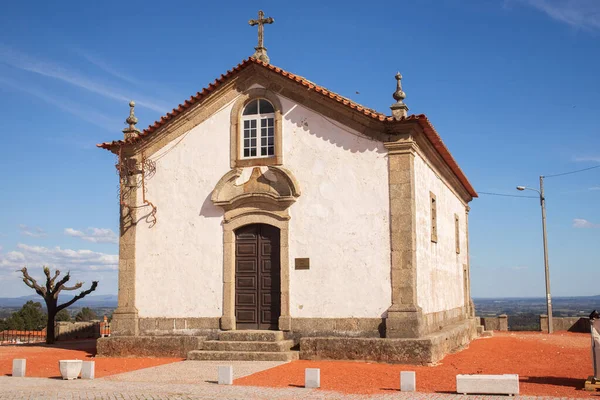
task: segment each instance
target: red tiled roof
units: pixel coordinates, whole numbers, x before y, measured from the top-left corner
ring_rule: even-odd
[[[439,153],[467,190],[472,197],[479,197],[443,142],[440,136],[424,114],[410,116],[397,120],[390,116],[380,113],[356,103],[349,99],[326,89],[302,77],[286,71],[280,68],[253,58],[248,58],[232,69],[223,74],[207,87],[193,95],[187,100],[145,129],[136,137],[125,140],[119,140],[97,144],[97,146],[108,150],[127,144],[133,144],[140,141],[198,102],[202,100],[233,76],[250,65],[258,65],[289,79],[305,87],[346,106],[366,116],[385,123],[399,123],[416,120],[423,129],[425,134]]]

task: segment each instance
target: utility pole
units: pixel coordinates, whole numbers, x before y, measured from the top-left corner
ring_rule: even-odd
[[[543,243],[544,257],[546,292],[546,298],[548,322],[548,333],[553,333],[553,324],[552,307],[551,298],[550,277],[549,272],[548,251],[547,240],[546,217],[546,213],[544,189],[544,176],[540,176],[540,190],[523,186],[517,186],[517,190],[521,191],[528,190],[536,191],[539,195],[542,214]]]
[[[548,333],[553,333],[553,327],[552,304],[551,298],[550,277],[549,271],[548,252],[547,240],[546,217],[545,197],[544,195],[543,176],[540,176],[540,200],[542,212],[543,243],[544,255],[545,274],[546,294],[547,309],[548,319]]]

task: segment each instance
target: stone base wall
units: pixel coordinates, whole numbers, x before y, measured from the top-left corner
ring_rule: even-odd
[[[427,334],[438,332],[442,330],[447,326],[459,323],[469,318],[466,307],[459,307],[453,309],[434,313],[424,314],[422,317],[424,328],[424,333]]]
[[[385,318],[291,318],[291,336],[297,339],[301,337],[324,337],[322,336],[347,337],[380,338],[385,336]]]
[[[575,332],[590,333],[590,322],[589,318],[585,317],[553,317],[553,327],[554,331],[566,331]],[[540,315],[540,330],[543,332],[548,332],[548,315]]]
[[[409,339],[333,337],[305,337],[300,339],[300,358],[315,360],[353,360],[424,365],[433,364],[443,359],[446,355],[466,347],[472,339],[476,337],[476,329],[477,323],[476,319],[472,318],[456,324],[448,326],[436,333],[428,335],[422,338]]]
[[[186,358],[189,351],[201,349],[203,343],[206,338],[202,336],[118,336],[114,337],[101,338],[97,340],[97,356],[102,357],[175,357]]]
[[[480,322],[484,329],[488,331],[508,331],[508,316],[504,314],[496,317],[480,317]]]
[[[210,318],[206,317],[204,318],[139,318],[138,321],[139,332],[140,336],[204,336],[215,337],[219,329],[219,317]]]

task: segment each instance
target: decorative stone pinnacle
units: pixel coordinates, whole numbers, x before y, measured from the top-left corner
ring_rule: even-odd
[[[408,108],[403,101],[406,97],[406,93],[402,90],[401,79],[402,81],[402,76],[399,71],[395,76],[397,83],[396,91],[393,94],[393,98],[397,101],[391,107],[393,118],[400,119],[407,116]]]
[[[132,138],[137,137],[140,132],[135,126],[139,120],[135,117],[134,112],[135,103],[133,100],[129,102],[130,112],[129,116],[126,120],[126,122],[129,126],[123,130],[124,136],[126,140]]]
[[[258,44],[255,48],[255,52],[251,57],[267,63],[271,62],[267,54],[267,50],[264,46],[264,24],[271,24],[275,21],[272,17],[264,18],[264,13],[261,9],[258,13],[258,20],[249,20],[249,25],[252,26],[258,25]]]

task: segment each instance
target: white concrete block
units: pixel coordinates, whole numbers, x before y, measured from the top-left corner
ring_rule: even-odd
[[[25,377],[26,375],[26,359],[13,359],[12,374],[13,377]]]
[[[457,393],[462,394],[496,394],[519,395],[519,376],[516,374],[506,374],[504,375],[456,375],[457,387]]]
[[[231,366],[219,366],[218,369],[218,384],[223,385],[232,385],[233,383],[233,367]]]
[[[95,377],[95,362],[93,361],[85,361],[82,363],[81,378],[84,379],[94,379]]]
[[[404,392],[415,392],[416,390],[416,373],[413,371],[401,371],[400,374],[400,390]]]
[[[82,360],[59,360],[59,368],[61,375],[64,380],[74,380],[78,378],[81,372],[82,366]]]
[[[316,368],[306,368],[305,371],[305,388],[320,388],[320,369]]]

